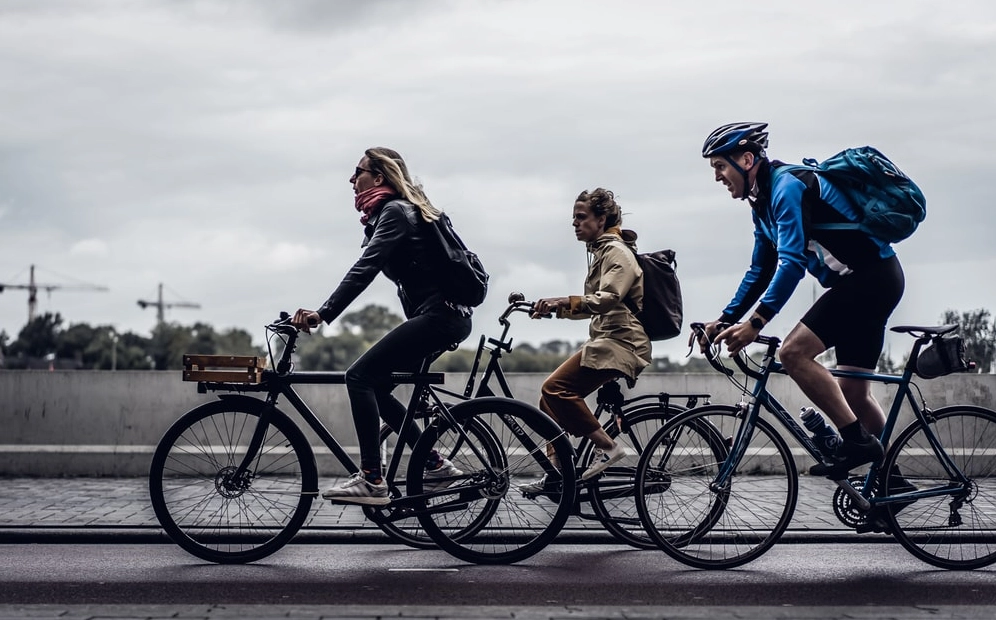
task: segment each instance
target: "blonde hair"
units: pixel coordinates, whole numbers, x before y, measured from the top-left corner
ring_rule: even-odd
[[[364,154],[368,159],[374,172],[382,174],[390,186],[403,198],[418,208],[423,219],[428,222],[438,220],[442,211],[431,204],[420,183],[416,183],[410,175],[406,165],[400,154],[391,149],[383,147],[374,147],[366,150]]]

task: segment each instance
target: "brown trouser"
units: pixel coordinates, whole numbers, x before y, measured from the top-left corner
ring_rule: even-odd
[[[591,411],[584,399],[604,384],[622,375],[619,371],[612,369],[592,369],[581,366],[581,352],[579,351],[569,358],[546,379],[542,385],[539,408],[556,421],[570,434],[577,437],[585,436],[599,429],[601,426]]]

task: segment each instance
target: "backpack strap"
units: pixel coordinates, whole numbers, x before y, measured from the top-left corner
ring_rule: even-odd
[[[639,265],[639,256],[636,250],[621,240],[613,239],[608,242],[619,246],[631,252]],[[635,307],[635,303],[630,297],[628,290],[626,295],[622,301],[634,316],[639,313],[639,309]]]
[[[804,183],[807,188],[803,191],[802,202],[803,229],[808,239],[810,231],[817,230],[863,230],[860,224],[856,222],[813,222],[813,210],[816,205],[832,210],[837,213],[841,213],[821,197],[822,192],[819,181],[820,171],[816,166],[818,162],[811,158],[804,158],[801,165],[785,164],[777,161],[777,167],[784,168],[787,173],[791,174]]]

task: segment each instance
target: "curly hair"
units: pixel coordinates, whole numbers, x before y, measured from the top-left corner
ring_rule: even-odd
[[[589,192],[586,190],[581,192],[575,201],[585,203],[596,217],[606,216],[605,229],[622,225],[622,215],[620,206],[615,200],[613,192],[603,188],[597,188]]]

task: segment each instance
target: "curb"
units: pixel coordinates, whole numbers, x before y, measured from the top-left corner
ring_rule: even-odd
[[[66,527],[15,527],[0,527],[0,544],[174,544],[159,527],[136,526],[132,527],[106,526]],[[289,544],[398,544],[377,529],[367,528],[307,528],[298,532]],[[790,530],[783,534],[777,544],[805,544],[894,542],[893,536],[881,534],[860,534],[845,530]],[[622,544],[609,533],[589,530],[563,530],[551,544],[594,544],[617,545]]]

